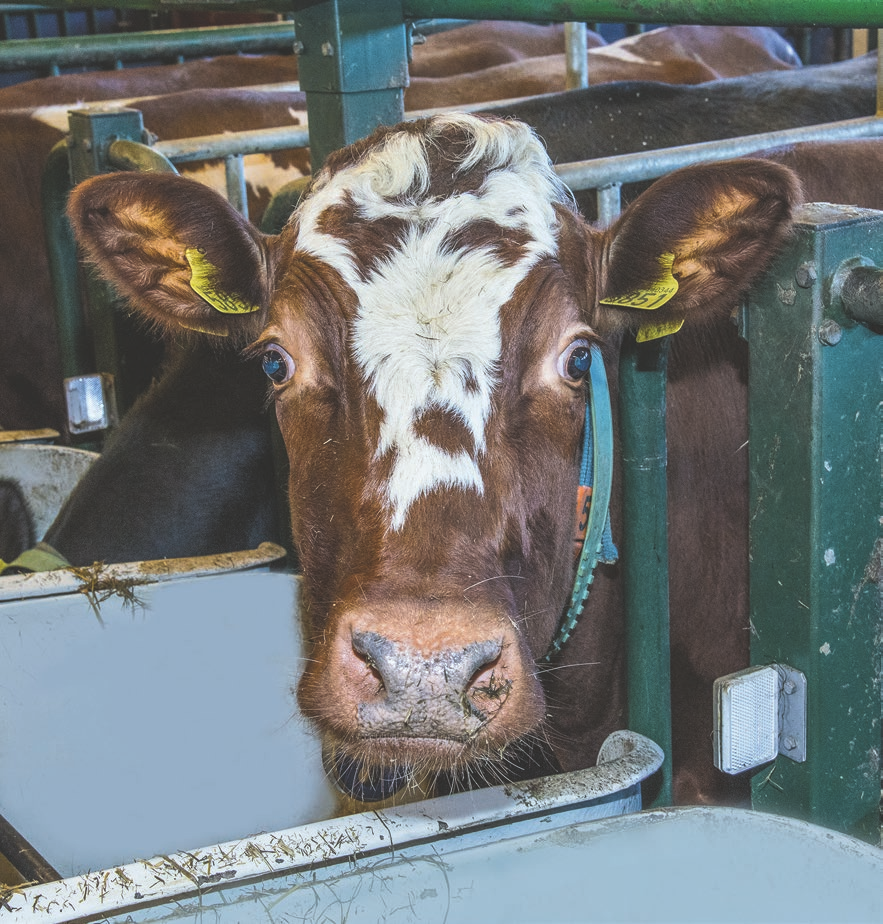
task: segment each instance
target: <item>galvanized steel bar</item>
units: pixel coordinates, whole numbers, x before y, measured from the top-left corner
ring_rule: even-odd
[[[621,211],[621,184],[617,183],[597,188],[596,197],[598,220],[603,227],[612,223],[619,215]]]
[[[243,131],[168,141],[159,141],[152,147],[176,164],[204,160],[305,147],[309,146],[309,133],[307,128],[300,126]]]
[[[107,161],[109,165],[122,170],[132,170],[146,172],[177,172],[174,166],[161,152],[143,143],[125,139],[116,139],[111,142],[107,151]]]
[[[565,89],[569,90],[573,89],[584,88],[588,86],[587,37],[587,27],[585,22],[565,22],[565,45],[566,67]]]
[[[658,150],[651,153],[643,152],[558,165],[554,168],[558,176],[573,190],[612,188],[622,184],[653,179],[690,164],[748,155],[764,149],[806,141],[883,137],[883,119],[872,117],[778,131]],[[308,130],[302,127],[292,128],[264,129],[157,143],[154,148],[176,163],[307,146],[309,142]],[[408,113],[408,118],[420,118],[422,113]]]
[[[244,169],[243,155],[232,155],[225,158],[225,174],[227,197],[230,204],[247,219],[248,215],[248,201]]]
[[[210,27],[179,30],[159,30],[152,32],[55,38],[10,40],[0,43],[0,71],[11,71],[28,68],[51,67],[57,71],[59,67],[85,65],[113,65],[123,61],[143,61],[166,57],[197,56],[244,53],[292,52],[294,40],[294,25],[291,21],[249,25]]]
[[[877,843],[880,837],[881,719],[880,661],[883,625],[879,584],[883,570],[881,383],[883,336],[846,316],[835,283],[838,272],[860,260],[883,267],[883,214],[853,207],[819,204],[802,207],[785,250],[751,295],[746,318],[750,355],[750,612],[752,663],[787,663],[807,676],[807,760],[800,764],[781,757],[755,774],[753,788],[754,807],[802,818]]]
[[[647,151],[555,166],[556,173],[571,189],[586,189],[605,186],[614,183],[631,183],[654,179],[672,171],[696,163],[749,155],[765,149],[807,141],[836,141],[883,136],[883,118],[869,117],[745,136],[736,138],[680,146],[654,151],[650,157]]]
[[[877,29],[878,58],[877,63],[877,116],[883,116],[883,55],[878,51],[881,47],[881,42],[883,42],[883,29]]]

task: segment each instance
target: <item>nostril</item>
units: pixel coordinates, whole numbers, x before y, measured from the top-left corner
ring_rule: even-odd
[[[468,685],[466,694],[469,699],[473,709],[487,716],[497,711],[503,706],[513,687],[513,682],[501,668],[499,657],[475,672]]]
[[[394,648],[392,642],[377,633],[353,631],[351,637],[353,651],[366,668],[369,674],[378,684],[378,693],[383,692],[387,687],[387,678],[388,670],[383,666],[388,663]]]

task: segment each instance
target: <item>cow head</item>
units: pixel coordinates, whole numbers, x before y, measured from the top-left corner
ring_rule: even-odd
[[[175,176],[119,174],[87,181],[71,197],[70,216],[87,255],[140,314],[166,328],[233,337],[264,363],[289,457],[292,527],[304,571],[304,608],[311,653],[298,690],[301,707],[337,752],[372,766],[447,769],[505,761],[511,744],[543,734],[548,709],[535,666],[553,638],[573,580],[572,522],[585,403],[586,359],[592,344],[647,320],[641,309],[601,300],[645,289],[671,270],[678,292],[654,314],[660,323],[691,321],[731,308],[786,233],[797,186],[789,171],[754,160],[690,168],[657,183],[608,230],[592,229],[576,214],[538,139],[523,124],[449,115],[380,131],[331,157],[281,235],[264,237],[212,192]]]

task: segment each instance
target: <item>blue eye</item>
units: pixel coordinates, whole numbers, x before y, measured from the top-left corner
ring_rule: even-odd
[[[588,341],[584,339],[579,339],[572,342],[559,357],[559,374],[573,382],[578,382],[585,378],[591,366],[591,348]]]
[[[274,344],[268,347],[263,353],[261,357],[262,368],[264,372],[273,383],[279,385],[284,384],[293,376],[295,369],[295,363],[286,351]]]

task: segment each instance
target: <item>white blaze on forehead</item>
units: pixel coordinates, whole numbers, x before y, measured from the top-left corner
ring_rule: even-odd
[[[555,202],[569,202],[569,195],[554,174],[542,145],[527,127],[518,123],[486,122],[463,114],[435,117],[424,134],[393,133],[355,165],[319,179],[312,195],[302,204],[297,248],[313,253],[338,271],[357,296],[358,308],[352,331],[353,352],[383,413],[377,456],[395,453],[386,492],[393,530],[402,527],[410,505],[421,495],[444,485],[484,491],[477,459],[485,448],[485,435],[501,354],[500,311],[538,259],[557,253]],[[347,241],[320,232],[319,220],[325,209],[345,201],[349,196],[361,222],[394,217],[409,223],[402,242],[362,279]],[[488,175],[475,190],[444,197],[431,197],[427,147],[445,143],[437,135],[451,127],[466,130],[474,143],[449,169],[454,176],[476,169]],[[481,219],[528,237],[520,260],[508,266],[488,247],[475,246],[451,252],[449,236]],[[422,414],[437,408],[454,414],[472,436],[474,451],[447,452],[418,435],[415,425]]]

